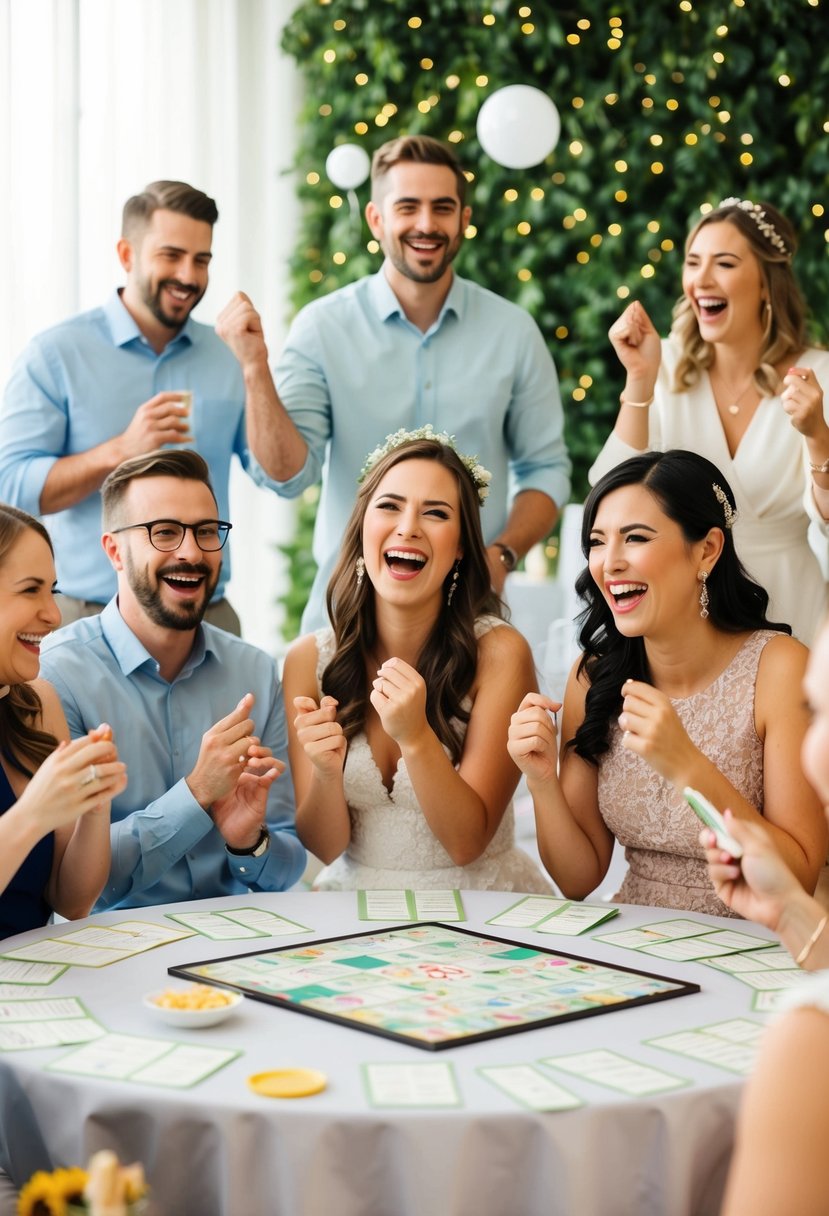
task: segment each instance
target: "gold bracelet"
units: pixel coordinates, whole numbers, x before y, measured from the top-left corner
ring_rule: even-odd
[[[821,935],[827,923],[829,915],[825,914],[821,919],[816,928],[804,946],[794,960],[798,966],[802,966],[807,959],[813,947]]]
[[[829,458],[821,464],[814,464],[810,462],[809,467],[812,474],[824,474],[829,473]]]
[[[621,405],[642,409],[647,408],[654,402],[654,394],[647,400],[643,402],[636,402],[627,400],[622,393],[619,399]]]

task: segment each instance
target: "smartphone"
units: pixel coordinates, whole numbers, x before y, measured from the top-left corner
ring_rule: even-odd
[[[712,830],[715,834],[718,847],[728,852],[735,858],[740,858],[743,852],[742,847],[729,832],[727,826],[721,813],[702,794],[690,787],[685,787],[682,793],[692,809],[705,826]]]

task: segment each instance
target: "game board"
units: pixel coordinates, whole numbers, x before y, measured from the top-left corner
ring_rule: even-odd
[[[433,1051],[700,991],[698,985],[435,923],[418,923],[170,967],[169,974],[236,990],[250,997]]]

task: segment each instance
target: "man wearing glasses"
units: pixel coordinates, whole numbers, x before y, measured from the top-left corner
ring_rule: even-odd
[[[90,721],[111,723],[129,772],[127,789],[112,804],[112,870],[96,911],[285,888],[296,882],[304,866],[304,851],[295,835],[293,785],[281,757],[287,753],[285,717],[276,665],[265,652],[201,620],[220,577],[222,550],[232,525],[220,519],[205,460],[193,450],[158,450],[123,462],[102,483],[103,548],[115,572],[118,591],[99,615],[74,621],[46,640],[41,651],[41,675],[54,685],[62,701],[73,737],[86,733]]]

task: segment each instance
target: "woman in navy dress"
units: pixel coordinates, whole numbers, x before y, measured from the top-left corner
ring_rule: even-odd
[[[51,686],[38,680],[40,643],[61,621],[54,598],[55,570],[52,547],[47,533],[39,522],[22,511],[0,504],[0,939],[45,924],[53,910],[70,919],[87,915],[106,881],[110,865],[109,800],[126,786],[125,765],[119,762],[109,726],[104,725],[71,743],[60,701]]]

